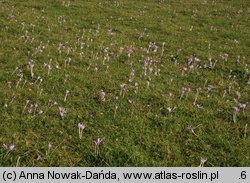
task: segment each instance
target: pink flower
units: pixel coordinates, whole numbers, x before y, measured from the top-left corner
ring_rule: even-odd
[[[200,93],[201,89],[199,86],[197,89],[196,87],[196,92],[197,94]]]
[[[200,163],[199,167],[203,167],[205,163],[207,160],[207,158],[203,157],[201,157],[200,162]]]
[[[59,111],[60,115],[62,118],[63,119],[65,115],[66,111],[66,109],[62,107],[59,107]]]
[[[6,152],[5,158],[13,149],[14,151],[15,146],[12,144],[11,144],[8,146],[4,144],[3,143],[3,147],[7,149],[7,154]]]
[[[61,55],[61,51],[65,49],[65,47],[61,42],[58,47],[58,50]]]
[[[131,47],[129,47],[128,52],[128,57],[131,57],[131,55],[134,51],[135,50]]]
[[[85,125],[84,125],[80,123],[78,123],[78,128],[82,130],[85,129]]]
[[[36,161],[37,161],[41,160],[41,156],[39,154],[36,159]]]
[[[101,144],[102,140],[99,138],[97,138],[94,142],[96,146],[99,146]]]
[[[187,69],[188,68],[184,67],[183,66],[182,71],[187,71]]]
[[[240,112],[240,108],[238,107],[233,107],[234,111],[236,112]]]
[[[30,70],[31,74],[31,78],[35,77],[34,76],[33,70],[34,64],[32,60],[30,60],[27,64],[27,65]]]
[[[33,69],[34,65],[32,60],[30,61],[29,61],[27,65],[28,65],[29,69]]]
[[[95,147],[95,154],[98,155],[100,154],[100,150],[99,145],[101,144],[102,140],[99,138],[98,138],[94,141]]]
[[[112,29],[109,29],[108,32],[108,34],[112,36],[113,35],[115,34]]]
[[[184,75],[184,74],[188,69],[185,67],[183,67],[182,70],[182,75]]]
[[[8,152],[12,151],[15,147],[13,144],[10,144],[8,147]]]
[[[126,84],[122,83],[120,86],[120,96],[123,95],[123,98],[126,92]]]
[[[236,123],[236,119],[237,113],[238,113],[242,110],[240,108],[235,106],[234,108],[233,106],[234,111],[233,116],[233,122]]]
[[[191,64],[193,61],[193,55],[190,55],[188,59],[188,64]]]
[[[102,90],[101,91],[100,96],[101,102],[105,102],[106,98],[105,98],[107,94]]]
[[[79,135],[80,140],[82,137],[83,130],[85,129],[85,125],[81,124],[83,123],[78,123]]]
[[[246,108],[246,104],[244,104],[240,103],[239,106],[240,109],[244,110]]]

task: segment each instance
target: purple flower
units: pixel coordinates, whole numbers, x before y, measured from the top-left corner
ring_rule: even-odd
[[[233,117],[233,121],[235,124],[236,121],[237,112],[238,114],[241,110],[241,108],[236,106],[232,108],[234,109]]]
[[[102,142],[103,141],[99,138],[98,138],[94,141],[95,147],[95,154],[98,155],[100,154],[100,150],[99,146]]]
[[[108,32],[108,34],[112,36],[113,35],[115,34],[112,29],[109,29]]]
[[[59,111],[60,115],[62,118],[63,119],[65,115],[66,111],[66,109],[62,107],[59,107]]]
[[[80,140],[82,137],[83,130],[84,130],[86,126],[81,123],[78,123],[79,135]]]
[[[120,96],[123,95],[123,98],[126,92],[126,84],[122,83],[120,86]]]
[[[190,55],[188,59],[188,64],[191,64],[193,61],[193,55]]]
[[[203,167],[205,163],[207,160],[207,158],[203,157],[201,157],[200,162],[200,163],[199,167]]]
[[[33,70],[34,65],[33,60],[30,60],[27,64],[27,65],[30,70],[31,74],[31,78],[33,78],[34,75]]]
[[[12,144],[11,143],[8,147],[6,144],[3,144],[3,147],[7,149],[7,154],[6,152],[5,158],[13,149],[14,151],[15,146]]]
[[[184,67],[183,66],[182,71],[187,71],[187,69],[188,68]]]
[[[100,95],[101,102],[105,102],[106,98],[106,94],[107,95],[102,89]]]
[[[16,88],[19,86],[22,80],[22,77],[20,77],[17,81]]]
[[[29,69],[32,70],[34,66],[34,64],[32,60],[27,63]]]
[[[128,57],[131,57],[131,55],[134,51],[135,50],[131,47],[129,47],[128,52]]]
[[[37,161],[41,160],[41,156],[39,154],[36,159],[36,161]]]
[[[97,138],[94,142],[96,146],[99,146],[101,144],[102,140],[99,138]]]
[[[65,47],[61,42],[58,47],[59,54],[61,54],[62,50],[66,49],[65,48]]]
[[[10,144],[8,147],[8,152],[12,151],[15,147],[13,144]]]
[[[67,97],[69,93],[69,90],[66,90],[65,93],[64,102],[66,102]]]
[[[78,128],[82,130],[85,129],[85,125],[84,125],[80,123],[78,123]]]
[[[196,93],[200,93],[201,89],[199,86],[197,89],[196,87]]]
[[[182,75],[184,75],[184,74],[188,69],[185,67],[183,67],[182,70]]]
[[[246,104],[244,104],[240,103],[239,106],[240,109],[243,110],[246,108]]]
[[[238,107],[233,107],[234,111],[238,113],[239,111],[240,113],[240,108]]]

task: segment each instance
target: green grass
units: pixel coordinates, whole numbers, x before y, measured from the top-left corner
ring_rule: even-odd
[[[206,166],[250,166],[250,150],[249,126],[250,120],[250,85],[247,84],[250,77],[250,23],[250,2],[243,0],[218,1],[178,0],[117,1],[77,0],[72,1],[52,0],[39,1],[29,0],[0,0],[0,7],[0,145],[0,166],[16,166],[19,158],[19,166],[199,166],[201,156],[207,158]],[[33,111],[29,114],[27,108],[23,110],[27,99],[31,104],[37,104],[44,114],[39,115]],[[245,110],[237,115],[236,122],[233,121],[233,107],[240,104],[246,104]],[[189,55],[193,55],[200,61],[193,61],[193,68],[182,74],[182,67],[190,68],[187,62]],[[203,108],[198,108],[193,105],[197,86],[202,88],[197,101]],[[78,133],[78,122],[87,125],[80,140]],[[30,70],[26,65],[31,59],[34,64],[34,78],[30,78]],[[94,141],[101,137],[100,154],[96,155]],[[151,57],[151,65],[147,67],[147,74],[144,76],[144,61],[146,57]],[[127,91],[124,97],[120,96],[120,83],[126,83]],[[190,87],[192,92],[181,98],[181,87]],[[150,42],[155,42],[158,47],[157,52],[147,51]],[[16,66],[23,71],[23,78],[20,85],[16,86],[19,78]],[[65,119],[60,118],[58,106],[66,108]],[[101,102],[100,95],[101,89],[107,93],[106,102]],[[132,82],[128,81],[132,67],[136,71]],[[49,75],[44,63],[50,64],[52,69]],[[65,47],[60,55],[58,47],[61,42]],[[65,90],[70,90],[66,103],[64,100]],[[14,149],[9,152],[4,146],[15,145]],[[57,106],[50,106],[49,100],[58,102]],[[65,60],[72,58],[69,66],[65,67]],[[166,109],[175,106],[176,110],[170,113]],[[233,102],[240,91],[239,103]],[[188,125],[193,125],[195,134],[188,129]],[[135,51],[128,57],[130,46]],[[40,76],[43,80],[40,85],[36,78]],[[109,61],[102,62],[108,54]],[[114,35],[108,35],[109,28]],[[178,57],[176,63],[171,57]],[[235,62],[240,55],[240,63]],[[225,89],[228,93],[222,98]],[[48,153],[49,142],[52,146]],[[119,107],[115,115],[115,106]],[[211,68],[209,58],[213,61]],[[138,91],[134,84],[138,83]],[[132,105],[127,100],[133,100]],[[39,155],[41,160],[35,160]],[[150,80],[149,88],[146,84]],[[11,81],[11,88],[7,85]],[[159,69],[160,73],[154,75]],[[41,87],[43,91],[40,96]]]

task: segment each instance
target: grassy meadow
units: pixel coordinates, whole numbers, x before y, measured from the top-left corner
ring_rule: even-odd
[[[43,0],[0,0],[0,166],[173,166],[204,166],[208,167],[223,166],[250,166],[250,103],[250,2],[246,0],[150,0],[143,1],[129,0]]]

